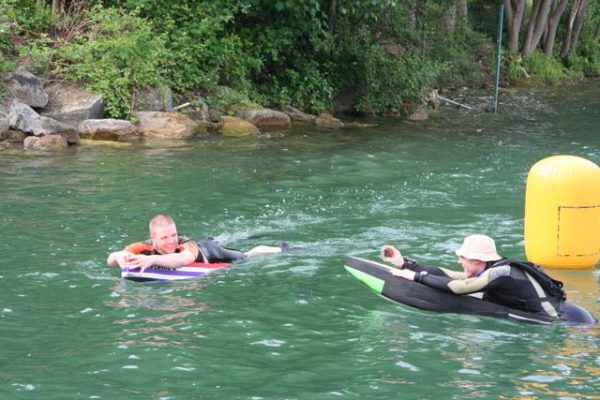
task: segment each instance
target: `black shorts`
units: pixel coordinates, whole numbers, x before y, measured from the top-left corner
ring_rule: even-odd
[[[220,246],[215,240],[211,239],[203,239],[201,240],[197,240],[196,243],[199,249],[209,263],[222,262],[228,262],[233,263],[243,261],[246,259],[246,255],[242,252],[237,250],[225,248]]]

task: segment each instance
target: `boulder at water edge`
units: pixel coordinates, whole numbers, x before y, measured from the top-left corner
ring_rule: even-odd
[[[3,80],[4,84],[5,97],[23,103],[32,107],[45,107],[48,102],[49,96],[45,90],[40,79],[34,75],[24,70],[17,70],[9,75]]]
[[[26,150],[53,151],[63,150],[67,148],[68,144],[66,140],[63,136],[57,135],[50,135],[46,136],[40,136],[42,137],[30,136],[25,139],[23,145]]]
[[[240,118],[234,117],[222,117],[223,122],[220,127],[219,132],[224,136],[245,136],[260,133],[259,129],[251,123],[247,121]]]
[[[236,112],[237,116],[251,123],[262,131],[269,130],[278,130],[289,129],[291,126],[291,121],[289,116],[282,112],[264,108],[249,108],[245,109],[241,109]]]
[[[136,128],[130,121],[114,119],[93,119],[89,120],[85,120],[79,124],[78,129],[80,137],[84,139],[99,140],[109,140],[116,141],[131,136],[136,132]]]
[[[26,104],[20,103],[15,101],[11,105],[9,110],[8,119],[11,128],[37,136],[45,136],[57,134],[65,137],[68,143],[72,144],[76,144],[79,138],[76,130],[70,126],[57,121],[51,118],[41,116]]]
[[[424,107],[420,106],[408,117],[412,121],[423,121],[428,119],[429,118],[427,110]]]
[[[289,106],[285,106],[283,111],[289,116],[292,122],[296,122],[310,125],[315,123],[316,116],[302,111],[296,108]]]
[[[176,139],[186,138],[205,131],[204,125],[194,121],[187,116],[179,113],[159,112],[136,112],[139,121],[136,127],[142,136],[163,138]]]
[[[320,127],[336,129],[344,127],[344,123],[340,120],[332,116],[331,114],[327,113],[321,113],[315,120],[315,124]]]
[[[0,140],[4,140],[2,139],[4,138],[6,131],[7,133],[10,127],[10,124],[7,118],[4,118],[0,117]]]
[[[166,86],[158,86],[154,87],[148,88],[138,90],[134,98],[134,110],[139,111],[167,111],[169,112],[173,110],[173,94],[171,89]]]
[[[45,87],[50,97],[49,103],[41,113],[43,116],[51,118],[63,123],[70,124],[76,126],[82,121],[89,119],[102,119],[104,116],[104,101],[103,97],[95,93],[82,89],[71,84],[60,83],[56,83]]]

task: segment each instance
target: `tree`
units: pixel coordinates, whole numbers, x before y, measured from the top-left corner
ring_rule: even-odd
[[[544,53],[549,56],[552,56],[554,47],[556,34],[560,19],[566,8],[568,4],[569,0],[560,0],[559,3],[553,1],[551,13],[549,20],[546,34],[543,47]]]
[[[542,36],[546,29],[548,21],[548,17],[553,0],[533,0],[532,13],[527,25],[527,31],[522,48],[522,54],[526,56],[532,53],[538,45]]]
[[[566,34],[561,51],[562,57],[567,57],[577,42],[581,28],[585,20],[586,10],[590,0],[574,0],[569,19]]]
[[[468,7],[467,0],[456,0],[457,16],[457,17],[463,21],[467,20],[468,12]]]
[[[526,0],[503,0],[505,8],[506,21],[508,29],[507,28],[508,44],[512,52],[517,53],[519,48],[519,39],[520,29],[522,24],[526,6]]]
[[[55,18],[57,17],[60,11],[61,7],[61,0],[52,0],[52,17]]]

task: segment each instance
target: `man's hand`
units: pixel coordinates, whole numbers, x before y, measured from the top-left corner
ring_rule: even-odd
[[[107,265],[114,267],[127,268],[128,266],[127,258],[132,256],[133,254],[127,251],[122,250],[124,251],[119,251],[111,253],[108,258],[107,261]]]
[[[136,268],[140,268],[140,273],[142,273],[149,267],[155,264],[155,255],[141,255],[143,254],[138,255],[130,254],[126,259],[126,267],[134,269]]]
[[[404,259],[401,254],[400,251],[393,246],[389,245],[384,245],[381,249],[381,257],[384,262],[387,262],[392,264],[398,268],[402,268],[404,264]]]
[[[127,258],[127,267],[132,268],[139,268],[141,273],[145,271],[149,267],[155,264],[155,256],[147,256],[143,254],[133,254]]]

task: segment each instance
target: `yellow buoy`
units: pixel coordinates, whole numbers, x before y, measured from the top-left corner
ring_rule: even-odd
[[[536,163],[530,170],[527,180],[525,206],[525,251],[528,261],[547,267],[562,268],[593,268],[600,259],[600,167],[591,161],[576,156],[560,155],[546,158]]]

